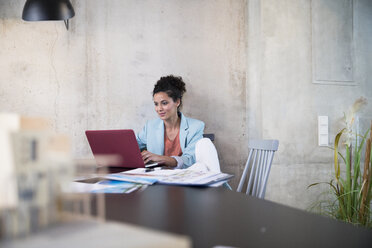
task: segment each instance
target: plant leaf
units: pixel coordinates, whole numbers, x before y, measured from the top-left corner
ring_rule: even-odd
[[[340,175],[340,167],[338,159],[338,145],[341,137],[343,133],[346,129],[347,128],[344,128],[337,134],[335,138],[334,151],[334,159],[335,175],[338,182]]]

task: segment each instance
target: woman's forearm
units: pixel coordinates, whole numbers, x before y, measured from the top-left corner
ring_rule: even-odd
[[[177,165],[177,160],[175,158],[166,156],[162,156],[162,160],[164,160],[160,163],[165,165],[167,166],[174,167],[178,166]]]

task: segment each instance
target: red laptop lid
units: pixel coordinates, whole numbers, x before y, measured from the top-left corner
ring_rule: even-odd
[[[133,130],[88,130],[85,132],[90,146],[95,159],[98,166],[111,166],[115,167],[136,168],[142,168],[145,166],[141,156],[140,150]]]

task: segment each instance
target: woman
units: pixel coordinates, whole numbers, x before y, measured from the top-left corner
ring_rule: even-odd
[[[172,167],[181,168],[186,168],[195,163],[195,143],[203,137],[204,127],[204,123],[198,120],[186,117],[179,111],[182,105],[182,96],[186,91],[185,84],[181,77],[170,75],[165,77],[161,77],[154,86],[153,97],[155,108],[159,118],[147,122],[143,129],[137,136],[137,141],[142,152],[142,157],[145,163],[150,161]]]

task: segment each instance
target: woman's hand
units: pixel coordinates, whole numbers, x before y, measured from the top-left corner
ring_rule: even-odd
[[[151,161],[151,162],[155,162],[159,164],[173,167],[177,166],[177,160],[171,157],[159,155],[152,153],[146,150],[145,150],[141,152],[142,158],[145,164]]]

